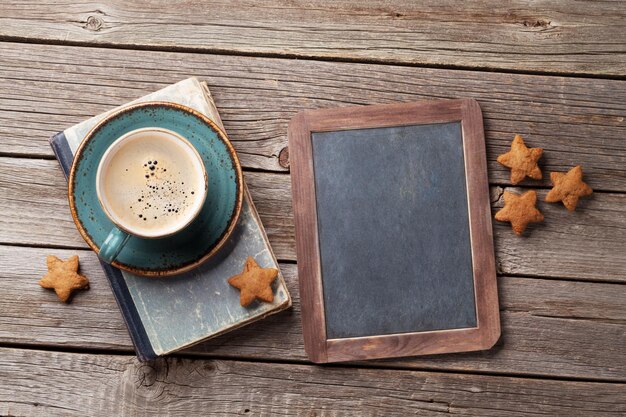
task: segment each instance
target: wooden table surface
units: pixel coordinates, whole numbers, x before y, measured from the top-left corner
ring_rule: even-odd
[[[2,0],[0,12],[0,415],[23,416],[149,416],[228,415],[461,415],[496,416],[537,415],[591,416],[626,415],[626,1],[482,0],[463,4],[449,0],[376,2],[366,1],[279,0],[200,2],[117,0],[106,2],[76,0],[71,2]],[[494,223],[502,328],[502,338],[492,350],[484,352],[318,366],[307,361],[302,342],[286,131],[288,121],[299,109],[457,97],[475,97],[483,108],[494,211],[502,206],[502,192],[510,187],[508,171],[494,162],[519,132],[532,147],[544,147],[543,175],[581,164],[595,193],[572,214],[559,205],[538,202],[547,219],[521,238],[514,235],[507,224]],[[65,180],[48,144],[48,136],[84,119],[192,75],[207,81],[244,167],[246,179],[294,299],[293,309],[151,364],[137,362],[127,332],[97,260],[76,231],[67,206]],[[91,279],[91,290],[79,293],[68,306],[37,284],[49,253],[62,257],[80,254],[82,271]],[[551,184],[545,180],[520,184],[544,197]]]

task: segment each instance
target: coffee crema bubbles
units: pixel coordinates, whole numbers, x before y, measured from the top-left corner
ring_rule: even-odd
[[[158,167],[158,162],[155,158],[154,161],[150,160],[142,165],[145,169],[146,188],[140,194],[135,205],[129,205],[129,209],[133,211],[140,218],[144,221],[153,220],[158,220],[159,216],[175,216],[190,205],[187,200],[193,198],[195,190],[185,186],[185,183],[181,181],[178,185],[176,180],[165,179],[167,168]]]
[[[167,140],[160,139],[152,141],[144,135],[125,142],[111,155],[103,180],[104,205],[115,222],[133,233],[148,236],[165,235],[178,229],[190,221],[200,202],[198,198],[203,198],[206,185],[203,172],[198,170],[198,163],[186,144],[177,143],[177,139]]]

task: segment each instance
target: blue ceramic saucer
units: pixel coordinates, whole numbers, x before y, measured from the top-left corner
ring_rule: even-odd
[[[112,265],[116,267],[139,275],[162,276],[182,273],[195,267],[215,254],[226,241],[234,228],[241,210],[243,197],[243,178],[238,158],[226,135],[207,117],[185,106],[164,102],[148,102],[127,107],[108,116],[88,133],[76,153],[69,177],[69,198],[72,215],[79,231],[91,248],[97,252],[114,225],[105,214],[99,202],[96,192],[96,174],[99,163],[106,150],[117,138],[130,131],[145,127],[159,127],[171,130],[186,138],[196,149],[202,158],[208,178],[208,192],[205,203],[196,219],[186,228],[172,236],[156,239],[146,239],[132,236]]]

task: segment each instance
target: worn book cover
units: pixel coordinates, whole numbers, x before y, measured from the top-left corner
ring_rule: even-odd
[[[219,335],[288,308],[292,303],[281,272],[273,284],[275,297],[273,303],[255,303],[246,308],[240,306],[238,290],[227,284],[227,277],[241,273],[247,256],[253,256],[260,265],[280,270],[246,186],[244,184],[244,197],[241,215],[236,227],[227,243],[214,257],[194,270],[173,277],[149,278],[138,276],[101,263],[128,328],[139,359],[146,361],[188,347],[203,340]],[[206,84],[194,78],[189,78],[132,102],[155,101],[170,101],[188,106],[206,115],[223,129],[223,125]],[[86,133],[108,113],[104,113],[67,129],[51,138],[51,145],[67,178],[72,163],[73,156]]]

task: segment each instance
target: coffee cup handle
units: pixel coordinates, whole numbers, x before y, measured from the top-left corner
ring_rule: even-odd
[[[115,260],[122,249],[127,242],[130,236],[129,234],[123,231],[118,228],[113,228],[104,241],[101,245],[99,255],[100,259],[107,263],[111,263]]]

